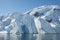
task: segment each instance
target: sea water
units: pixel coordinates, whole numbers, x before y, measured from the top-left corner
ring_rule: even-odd
[[[55,33],[51,34],[47,33],[48,34],[7,34],[1,33],[0,36],[0,40],[60,40],[60,34],[59,33],[57,34],[53,34]]]

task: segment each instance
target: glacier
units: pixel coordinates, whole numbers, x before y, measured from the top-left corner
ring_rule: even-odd
[[[45,6],[41,6],[28,11],[24,14],[26,14],[30,15],[34,17],[35,24],[38,31],[38,33],[60,33],[60,29],[59,31],[60,27],[60,19],[59,21],[60,17],[60,7],[56,5],[43,5]]]
[[[14,12],[15,13],[10,13],[6,15],[0,16],[0,32],[2,32],[6,31],[6,33],[18,33],[16,34],[25,33],[60,33],[60,6],[54,5],[43,5],[45,6],[41,6],[30,10],[24,13]]]

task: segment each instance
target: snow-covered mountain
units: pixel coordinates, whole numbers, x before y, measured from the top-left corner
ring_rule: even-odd
[[[5,15],[6,16],[1,16],[0,19],[0,33],[2,31],[6,31],[8,33],[60,33],[60,6],[54,5],[43,5],[45,6],[41,6],[37,8],[31,9],[33,10],[28,11],[23,14],[24,13],[19,13],[17,12]]]

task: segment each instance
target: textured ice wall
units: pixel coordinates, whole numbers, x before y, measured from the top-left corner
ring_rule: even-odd
[[[46,5],[38,7],[26,12],[27,13],[22,14],[24,13],[19,13],[17,12],[5,15],[6,16],[1,16],[0,19],[0,31],[3,31],[1,32],[6,31],[8,33],[18,33],[16,34],[25,33],[60,33],[60,6],[54,5]]]

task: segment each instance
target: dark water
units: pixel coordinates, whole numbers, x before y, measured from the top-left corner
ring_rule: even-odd
[[[22,34],[18,35],[14,34],[0,34],[0,40],[60,40],[60,34]]]

